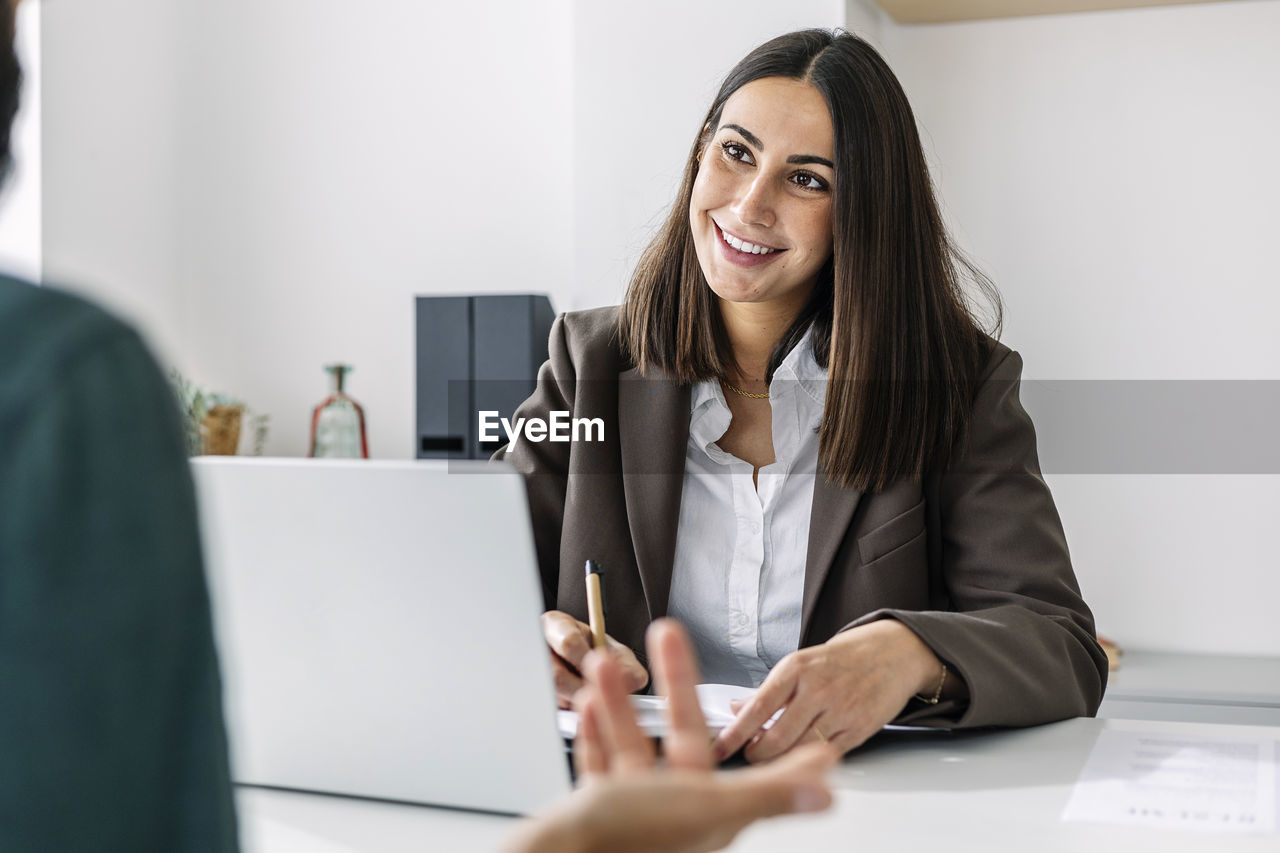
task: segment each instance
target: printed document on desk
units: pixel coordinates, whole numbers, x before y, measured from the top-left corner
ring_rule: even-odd
[[[1106,729],[1101,732],[1061,817],[1065,821],[1082,821],[1233,834],[1274,834],[1277,830],[1277,775],[1280,741],[1266,738],[1236,738],[1174,735]]]

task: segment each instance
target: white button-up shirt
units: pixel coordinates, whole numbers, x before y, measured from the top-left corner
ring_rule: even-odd
[[[818,454],[818,430],[824,405],[827,373],[813,358],[809,331],[776,370],[769,387],[775,462],[759,469],[757,486],[753,481],[753,465],[721,450],[717,444],[733,418],[718,381],[703,381],[692,388],[690,429],[668,612],[686,626],[696,649],[704,681],[758,687],[774,664],[798,648],[811,510]]]

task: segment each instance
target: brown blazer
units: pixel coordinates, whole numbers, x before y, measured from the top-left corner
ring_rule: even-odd
[[[994,341],[994,350],[976,394],[969,434],[949,470],[870,493],[838,487],[819,475],[815,488],[802,600],[801,646],[818,645],[842,630],[882,618],[896,618],[914,630],[969,685],[968,705],[909,703],[899,721],[964,726],[1029,725],[1097,712],[1107,678],[1107,659],[1095,639],[1093,617],[1080,595],[1057,510],[1039,469],[1033,425],[1017,398],[1022,359]],[[546,605],[587,621],[582,566],[590,558],[604,566],[608,631],[644,659],[643,635],[650,621],[667,614],[690,420],[690,388],[666,378],[644,378],[622,358],[616,343],[617,307],[562,314],[551,328],[549,359],[541,368],[535,393],[518,409],[517,416],[547,418],[552,410],[604,421],[604,441],[532,442],[524,438],[498,454],[526,475]]]

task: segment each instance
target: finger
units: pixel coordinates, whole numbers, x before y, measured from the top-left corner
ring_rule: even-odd
[[[645,668],[639,661],[631,648],[612,637],[606,635],[607,647],[621,667],[624,684],[627,688],[629,693],[637,692],[646,687],[649,681],[649,674]]]
[[[811,726],[803,731],[799,737],[782,740],[769,737],[776,725],[750,741],[743,750],[743,756],[749,763],[758,764],[772,762],[804,745],[832,745],[835,741],[815,726]]]
[[[822,782],[826,777],[830,769],[839,761],[841,754],[833,744],[811,743],[799,747],[773,762],[744,769],[724,776],[725,780],[741,779],[745,780],[768,779],[778,781],[807,782]]]
[[[770,674],[756,693],[742,706],[734,720],[722,730],[714,745],[714,759],[719,761],[734,753],[758,733],[761,727],[781,708],[791,700],[797,685],[795,669],[783,661]]]
[[[583,687],[585,683],[579,674],[570,669],[563,659],[553,652],[549,652],[551,660],[552,672],[556,693],[558,706],[563,709],[570,708],[575,694]]]
[[[799,747],[777,761],[761,767],[748,768],[742,772],[751,775],[775,776],[789,778],[824,779],[829,770],[841,759],[841,753],[833,744],[811,743]]]
[[[831,744],[807,744],[791,752],[774,763],[725,775],[724,785],[734,790],[734,798],[742,800],[740,804],[746,813],[761,817],[787,813],[820,811],[828,807],[832,801],[826,776],[841,754]]]
[[[812,700],[806,701],[799,690],[782,715],[756,739],[747,745],[744,756],[749,762],[755,763],[773,760],[804,741],[827,741],[828,737],[817,728],[818,722],[822,717],[821,709],[812,704]]]
[[[698,679],[698,669],[688,637],[683,628],[675,620],[661,619],[652,624],[647,633],[649,657],[654,669],[656,692],[667,697],[668,730],[663,740],[665,757],[672,768],[705,770],[712,766],[712,757],[706,722],[699,703],[695,687]]]
[[[877,728],[868,729],[855,727],[847,730],[838,732],[830,737],[831,746],[837,748],[841,755],[860,746],[881,729]]]
[[[550,648],[569,665],[580,672],[583,660],[590,649],[590,628],[562,611],[548,611],[542,615],[542,624],[544,636]]]
[[[587,677],[595,687],[600,700],[598,704],[601,741],[607,754],[609,765],[614,772],[624,773],[648,769],[653,765],[654,759],[652,743],[639,728],[628,694],[623,684],[617,661],[611,656],[597,651],[587,655],[585,665]]]
[[[581,784],[589,781],[592,776],[606,774],[608,770],[608,755],[603,745],[598,720],[598,711],[599,699],[594,688],[588,687],[580,691],[574,699],[574,706],[579,715],[578,728],[573,747],[573,756],[576,773]]]

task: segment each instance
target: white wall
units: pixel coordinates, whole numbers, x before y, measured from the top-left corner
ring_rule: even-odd
[[[570,275],[570,26],[568,1],[533,4],[498,2],[460,4],[299,0],[229,0],[212,4],[174,4],[168,0],[59,0],[46,15],[46,253],[49,277],[71,281],[141,324],[167,359],[204,386],[236,394],[272,418],[268,454],[305,454],[310,407],[328,392],[322,364],[341,359],[357,366],[349,390],[366,406],[373,455],[406,458],[413,455],[413,296],[422,292],[566,290]]]
[[[23,71],[21,105],[11,133],[11,150],[14,160],[12,170],[5,181],[0,199],[0,269],[36,282],[41,278],[41,169],[40,4],[26,3],[19,6],[15,36],[15,46]]]
[[[181,181],[174,116],[180,96],[179,5],[169,0],[62,0],[43,5],[41,25],[43,262],[46,281],[79,289],[139,324],[166,359],[182,351],[178,314],[181,293],[177,285],[179,222],[175,209]]]
[[[1064,379],[1280,379],[1279,293],[1273,245],[1280,230],[1280,50],[1280,2],[1233,3],[922,26],[889,26],[883,34],[887,57],[904,83],[931,150],[940,191],[962,241],[996,281],[1007,302],[1005,341],[1023,353],[1028,377]],[[1051,475],[1081,582],[1105,632],[1132,646],[1280,655],[1274,608],[1280,592],[1272,532],[1280,515],[1280,476],[1179,476]],[[1053,470],[1053,447],[1045,447],[1042,461]]]
[[[894,25],[892,19],[872,0],[846,0],[844,27],[878,48],[883,49],[883,33]]]
[[[926,26],[894,27],[886,48],[933,146],[940,189],[963,237],[999,282],[1011,308],[1006,341],[1035,352],[1030,370],[1040,377],[1089,378],[1280,378],[1280,341],[1271,318],[1280,307],[1270,244],[1280,229],[1280,158],[1274,156],[1280,139],[1280,3],[1266,0]]]
[[[304,455],[310,408],[328,392],[322,364],[343,360],[356,366],[348,389],[366,408],[373,456],[411,459],[414,445],[414,294],[470,291],[565,291],[570,275],[570,26],[568,2],[470,4],[288,0],[232,0],[192,6],[184,23],[188,76],[182,117],[186,190],[181,211],[187,230],[182,248],[184,356],[199,379],[240,395],[272,417],[268,454]]]

